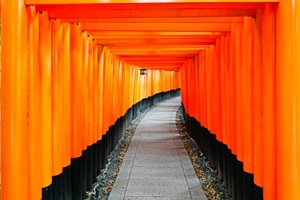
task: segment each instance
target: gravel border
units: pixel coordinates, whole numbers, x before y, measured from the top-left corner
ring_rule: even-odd
[[[108,162],[106,165],[105,169],[102,169],[100,174],[97,178],[97,182],[93,184],[93,187],[91,191],[87,191],[87,196],[84,200],[107,200],[113,187],[114,183],[116,179],[122,163],[126,152],[128,148],[132,138],[139,123],[143,118],[155,105],[150,107],[139,113],[135,120],[131,121],[122,137],[120,139],[117,145],[113,151],[112,151],[108,157]]]
[[[187,131],[183,114],[183,109],[181,106],[176,113],[176,124],[181,138],[187,151],[195,171],[200,181],[200,183],[208,199],[209,200],[232,200],[231,196],[228,191],[228,190],[222,182],[218,181],[218,174],[217,170],[211,168],[209,163],[197,144]]]
[[[190,136],[186,129],[185,123],[183,115],[183,108],[180,106],[176,114],[176,123],[178,131],[187,151],[199,180],[208,200],[231,200],[231,196],[230,196],[228,191],[224,184],[218,181],[218,176],[217,171],[211,168],[209,163],[199,148],[197,144]],[[126,152],[128,148],[132,138],[139,123],[143,118],[155,105],[149,108],[148,108],[139,114],[136,119],[131,122],[116,147],[111,153],[108,158],[108,163],[97,178],[97,182],[93,185],[93,189],[87,192],[87,196],[84,200],[106,200],[108,199],[119,171],[124,158]]]

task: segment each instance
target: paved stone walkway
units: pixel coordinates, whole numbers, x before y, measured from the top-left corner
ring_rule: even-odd
[[[125,156],[115,183],[112,191],[108,200],[198,200],[206,200],[206,197],[194,170],[183,143],[177,130],[175,121],[176,113],[180,105],[180,98],[178,97],[161,103],[148,112],[139,124],[133,137],[131,143]]]

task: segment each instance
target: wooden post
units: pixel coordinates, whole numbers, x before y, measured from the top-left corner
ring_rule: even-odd
[[[275,44],[275,8],[272,4],[267,4],[263,12],[262,23],[262,65],[262,113],[263,111],[262,120],[262,128],[263,136],[262,134],[263,146],[263,191],[264,189],[263,196],[265,200],[271,200],[275,199],[276,176],[274,176],[275,172],[275,126],[275,83]]]
[[[1,114],[2,144],[1,148],[2,156],[2,198],[6,200],[29,199],[29,179],[28,175],[29,167],[29,149],[28,126],[28,81],[27,77],[28,73],[28,26],[28,18],[23,0],[12,0],[10,1],[3,1],[1,7],[2,33],[2,76],[1,85],[2,109]],[[16,193],[16,187],[18,191]]]
[[[51,60],[51,30],[50,23],[48,19],[48,13],[40,13],[40,56],[41,78],[41,88],[42,86],[41,92],[42,100],[41,104],[42,108],[41,107],[42,117],[42,129],[41,133],[42,141],[42,170],[43,174],[42,179],[42,184],[43,188],[49,186],[52,181],[52,140],[53,142],[52,135],[52,83]]]
[[[29,17],[29,67],[28,71],[29,95],[29,199],[42,199],[42,163],[41,161],[42,155],[41,148],[42,150],[41,140],[42,142],[41,131],[41,72],[39,54],[39,16],[38,12],[36,12],[34,7],[28,7],[27,9]]]
[[[300,50],[299,27],[300,1],[281,0],[276,10],[276,75],[275,110],[276,121],[275,124],[275,153],[276,181],[275,196],[277,200],[290,199],[300,199],[300,136],[299,128],[300,124],[300,77],[300,63],[299,54]]]

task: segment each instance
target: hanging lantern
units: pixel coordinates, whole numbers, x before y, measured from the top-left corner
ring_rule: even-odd
[[[143,68],[141,69],[140,70],[140,75],[146,75],[147,73],[147,69]]]

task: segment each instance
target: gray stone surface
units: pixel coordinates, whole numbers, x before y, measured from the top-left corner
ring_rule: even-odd
[[[206,197],[194,170],[183,144],[177,131],[175,120],[176,112],[180,104],[180,98],[173,98],[158,105],[149,112],[142,120],[139,124],[133,137],[130,145],[126,153],[117,178],[109,198],[109,200],[206,200]]]

